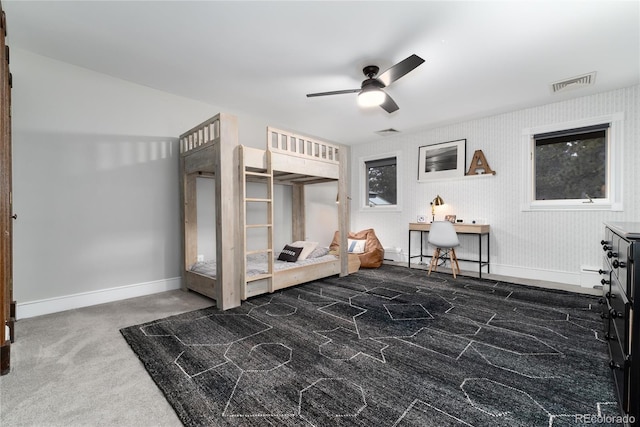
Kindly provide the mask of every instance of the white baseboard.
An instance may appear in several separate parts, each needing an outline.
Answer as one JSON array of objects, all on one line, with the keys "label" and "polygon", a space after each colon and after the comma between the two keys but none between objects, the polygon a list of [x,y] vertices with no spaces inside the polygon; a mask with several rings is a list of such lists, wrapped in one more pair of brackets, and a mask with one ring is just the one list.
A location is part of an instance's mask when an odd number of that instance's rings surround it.
[{"label": "white baseboard", "polygon": [[180,277],[123,286],[76,294],[22,303],[18,303],[16,307],[16,315],[17,319],[21,319],[54,313],[74,309],[116,301],[173,290],[180,289],[182,281]]},{"label": "white baseboard", "polygon": [[491,264],[491,273],[503,276],[510,276],[524,279],[537,280],[549,282],[554,282],[563,284],[580,286],[580,272],[572,272],[540,269],[503,265],[497,265]]},{"label": "white baseboard", "polygon": [[[595,278],[592,273],[583,271],[573,272],[541,269],[529,268],[491,263],[490,268],[490,273],[494,275],[545,282],[551,284],[556,283],[562,285],[591,288],[596,284]],[[478,273],[478,268],[477,263],[459,261],[461,270]],[[558,286],[557,289],[562,289],[566,290],[567,286]],[[486,266],[482,268],[483,278],[486,271]],[[552,285],[548,287],[554,288]]]}]

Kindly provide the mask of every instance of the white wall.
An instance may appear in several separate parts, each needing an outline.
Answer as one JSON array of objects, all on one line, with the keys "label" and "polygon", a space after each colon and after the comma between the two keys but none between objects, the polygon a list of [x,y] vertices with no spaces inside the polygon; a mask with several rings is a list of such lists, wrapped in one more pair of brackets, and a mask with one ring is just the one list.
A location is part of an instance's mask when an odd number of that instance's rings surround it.
[{"label": "white wall", "polygon": [[211,260],[215,259],[216,249],[216,233],[215,210],[215,180],[212,178],[204,178],[200,177],[196,179],[197,209],[197,255],[203,257],[203,260]]},{"label": "white wall", "polygon": [[[351,157],[352,229],[356,230],[373,227],[385,247],[401,247],[406,256],[408,245],[408,222],[415,222],[418,214],[431,216],[429,202],[438,194],[445,200],[446,206],[438,209],[436,219],[443,219],[444,214],[452,213],[465,220],[484,218],[491,226],[491,272],[527,278],[535,278],[579,285],[582,266],[600,266],[602,254],[598,244],[603,236],[603,221],[638,221],[640,209],[639,174],[637,164],[640,157],[640,86],[627,88],[576,99],[450,125],[409,135],[399,135],[379,139],[352,147]],[[590,118],[620,112],[624,113],[623,212],[602,211],[524,212],[520,209],[523,178],[523,129]],[[467,168],[475,150],[483,150],[490,167],[498,173],[494,176],[476,178],[470,177],[421,183],[417,182],[418,146],[467,138]],[[374,212],[361,210],[358,201],[365,197],[360,193],[359,158],[400,150],[401,160],[398,169],[402,183],[399,191],[402,199],[402,210],[397,212]],[[473,257],[476,246],[475,240],[462,242],[469,250],[461,249],[462,255]],[[419,244],[416,232],[412,244],[412,251]]]},{"label": "white wall", "polygon": [[[220,111],[233,112],[130,83],[14,48],[11,65],[13,77],[12,108],[13,118],[13,200],[18,219],[14,224],[14,294],[19,318],[41,314],[179,287],[180,265],[180,238],[179,185],[177,136]],[[239,115],[241,143],[263,148],[266,124],[261,119]]]},{"label": "white wall", "polygon": [[338,207],[336,203],[336,199],[338,191],[337,183],[331,182],[318,184],[308,185],[305,189],[305,209],[306,207],[305,220],[306,232],[305,239],[311,241],[317,241],[321,247],[325,247],[329,246],[339,226],[338,219]]}]

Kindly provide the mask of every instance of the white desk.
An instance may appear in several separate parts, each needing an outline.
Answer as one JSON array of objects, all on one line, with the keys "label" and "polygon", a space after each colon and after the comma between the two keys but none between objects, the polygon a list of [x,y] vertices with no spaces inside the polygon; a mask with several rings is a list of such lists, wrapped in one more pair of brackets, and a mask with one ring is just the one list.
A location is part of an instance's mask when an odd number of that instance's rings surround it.
[{"label": "white desk", "polygon": [[[478,259],[457,259],[460,261],[474,262],[478,264],[479,277],[482,278],[482,267],[487,266],[487,274],[490,274],[490,225],[486,224],[466,224],[454,224],[455,231],[459,234],[470,234],[478,236],[479,248]],[[423,258],[430,258],[433,256],[423,253],[424,241],[424,234],[429,232],[431,223],[409,223],[409,230],[408,259],[408,267],[411,268],[411,259],[419,257],[421,262]],[[411,232],[420,232],[420,255],[411,255]],[[486,244],[487,250],[486,261],[482,261],[482,248],[483,250],[482,240],[482,236],[486,236]]]}]

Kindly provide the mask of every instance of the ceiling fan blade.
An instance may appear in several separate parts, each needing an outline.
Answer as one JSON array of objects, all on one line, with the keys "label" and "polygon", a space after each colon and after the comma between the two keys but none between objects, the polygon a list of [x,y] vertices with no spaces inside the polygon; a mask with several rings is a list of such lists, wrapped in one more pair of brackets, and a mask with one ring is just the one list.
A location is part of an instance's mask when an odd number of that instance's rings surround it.
[{"label": "ceiling fan blade", "polygon": [[385,93],[385,99],[383,103],[379,106],[389,113],[393,113],[399,109],[398,105],[395,102],[389,95]]},{"label": "ceiling fan blade", "polygon": [[418,56],[414,54],[394,65],[390,68],[385,71],[380,75],[376,78],[380,81],[386,86],[388,86],[392,83],[405,75],[416,68],[420,65],[426,61]]},{"label": "ceiling fan blade", "polygon": [[310,97],[314,97],[332,95],[355,93],[362,91],[359,87],[358,89],[352,89],[335,91],[316,93],[308,94],[305,96]]}]

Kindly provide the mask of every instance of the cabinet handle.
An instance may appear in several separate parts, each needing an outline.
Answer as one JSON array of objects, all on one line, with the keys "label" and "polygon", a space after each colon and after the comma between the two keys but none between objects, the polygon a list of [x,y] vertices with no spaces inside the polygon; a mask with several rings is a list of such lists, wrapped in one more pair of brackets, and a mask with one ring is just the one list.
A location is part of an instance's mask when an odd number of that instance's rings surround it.
[{"label": "cabinet handle", "polygon": [[600,241],[601,245],[603,245],[603,246],[608,244],[612,242],[604,240],[602,240]]},{"label": "cabinet handle", "polygon": [[620,365],[616,363],[612,360],[610,360],[609,365],[610,369],[616,369],[621,370],[623,369]]},{"label": "cabinet handle", "polygon": [[611,293],[612,292],[607,292],[606,297],[612,299],[616,298],[616,295]]},{"label": "cabinet handle", "polygon": [[610,309],[610,312],[611,318],[615,319],[616,318],[622,318],[624,317],[624,313],[616,311],[615,309]]},{"label": "cabinet handle", "polygon": [[603,278],[602,280],[601,278],[601,284],[604,285],[610,284],[610,281]]},{"label": "cabinet handle", "polygon": [[626,267],[626,263],[624,262],[619,262],[618,260],[614,260],[612,263],[612,266],[615,268],[624,268]]},{"label": "cabinet handle", "polygon": [[19,215],[15,214],[10,217],[13,218],[15,220],[17,220],[18,216]]},{"label": "cabinet handle", "polygon": [[612,248],[612,246],[604,245],[603,247],[603,251],[605,251],[606,252],[611,250]]},{"label": "cabinet handle", "polygon": [[600,269],[599,268],[598,273],[601,275],[609,274],[609,271]]},{"label": "cabinet handle", "polygon": [[616,252],[609,251],[607,254],[607,257],[610,258],[616,258],[618,257],[618,253]]}]

